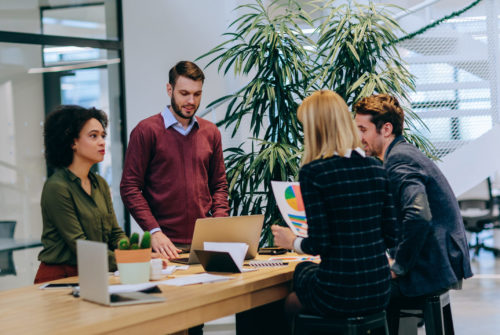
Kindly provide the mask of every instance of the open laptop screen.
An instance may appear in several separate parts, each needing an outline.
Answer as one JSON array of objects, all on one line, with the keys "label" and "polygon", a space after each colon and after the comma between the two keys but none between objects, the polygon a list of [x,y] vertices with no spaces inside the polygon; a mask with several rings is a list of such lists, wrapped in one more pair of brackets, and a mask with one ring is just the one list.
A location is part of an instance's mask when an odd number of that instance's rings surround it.
[{"label": "open laptop screen", "polygon": [[264,220],[264,215],[249,215],[247,216],[221,217],[213,218],[204,218],[196,220],[189,257],[183,259],[171,260],[174,262],[192,264],[197,264],[199,261],[194,250],[203,250],[203,242],[234,242],[247,243],[249,246],[245,259],[253,259],[257,254],[259,242]]}]

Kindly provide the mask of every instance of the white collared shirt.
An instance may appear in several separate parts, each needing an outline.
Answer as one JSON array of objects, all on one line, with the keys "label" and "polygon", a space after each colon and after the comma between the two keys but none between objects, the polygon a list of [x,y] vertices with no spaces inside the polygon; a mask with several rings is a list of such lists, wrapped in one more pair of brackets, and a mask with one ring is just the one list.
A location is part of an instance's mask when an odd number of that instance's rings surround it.
[{"label": "white collared shirt", "polygon": [[170,126],[171,127],[181,134],[181,135],[186,136],[190,133],[195,123],[198,123],[196,116],[193,116],[193,117],[189,124],[187,128],[183,128],[185,127],[178,121],[177,120],[170,109],[170,106],[166,106],[164,110],[163,110],[161,114],[164,120],[164,125],[167,130]]},{"label": "white collared shirt", "polygon": [[[366,157],[366,153],[365,152],[362,148],[358,147],[357,146],[354,150],[355,151],[359,153],[362,157]],[[348,149],[343,157],[350,158],[353,150],[351,150],[353,149]],[[336,152],[333,154],[338,156],[340,155]]]}]

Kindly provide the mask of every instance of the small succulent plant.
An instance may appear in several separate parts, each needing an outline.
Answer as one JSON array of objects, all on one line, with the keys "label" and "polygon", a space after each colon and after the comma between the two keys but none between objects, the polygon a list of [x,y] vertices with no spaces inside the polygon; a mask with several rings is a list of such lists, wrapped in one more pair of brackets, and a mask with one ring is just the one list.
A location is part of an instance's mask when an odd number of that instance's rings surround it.
[{"label": "small succulent plant", "polygon": [[145,231],[143,235],[142,239],[139,243],[140,237],[138,233],[133,233],[130,237],[130,239],[126,238],[124,238],[119,241],[118,248],[121,250],[127,250],[146,249],[151,248],[151,235],[149,231]]}]

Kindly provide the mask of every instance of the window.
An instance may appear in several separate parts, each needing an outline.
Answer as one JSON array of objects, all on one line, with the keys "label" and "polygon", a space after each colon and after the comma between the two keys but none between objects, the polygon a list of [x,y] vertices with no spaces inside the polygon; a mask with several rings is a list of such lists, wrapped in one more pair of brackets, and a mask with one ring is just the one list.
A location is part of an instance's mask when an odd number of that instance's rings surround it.
[{"label": "window", "polygon": [[[122,128],[123,118],[121,71],[121,48],[117,16],[120,1],[113,0],[97,1],[69,0],[61,1],[7,0],[0,3],[0,221],[16,221],[14,240],[40,239],[42,228],[40,205],[41,190],[48,174],[43,155],[43,123],[46,115],[59,104],[77,104],[86,107],[94,106],[105,111],[110,119],[105,160],[95,168],[106,179],[111,188],[115,210],[120,224],[128,230],[128,224],[119,193],[119,184],[122,167],[125,134]],[[0,290],[32,284],[39,263],[37,257],[41,247],[12,251],[13,271],[0,271]],[[57,3],[51,7],[38,5]]]}]

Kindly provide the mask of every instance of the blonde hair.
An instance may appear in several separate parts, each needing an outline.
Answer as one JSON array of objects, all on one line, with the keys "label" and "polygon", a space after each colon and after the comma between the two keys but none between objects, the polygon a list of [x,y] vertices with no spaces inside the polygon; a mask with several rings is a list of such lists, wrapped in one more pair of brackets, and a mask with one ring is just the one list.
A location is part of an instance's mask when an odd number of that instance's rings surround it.
[{"label": "blonde hair", "polygon": [[304,100],[298,109],[297,114],[298,118],[303,125],[304,133],[304,152],[302,164],[306,164],[316,159],[332,157],[335,153],[343,157],[349,149],[354,149],[361,146],[359,134],[352,117],[344,100],[335,92],[328,90],[321,90],[315,92]]}]

